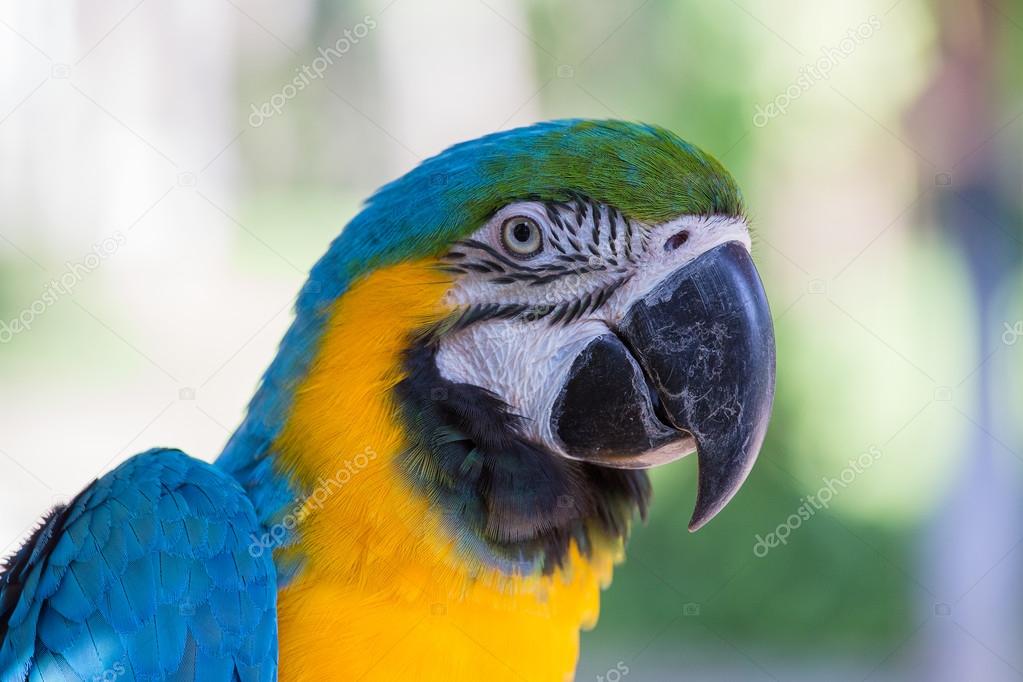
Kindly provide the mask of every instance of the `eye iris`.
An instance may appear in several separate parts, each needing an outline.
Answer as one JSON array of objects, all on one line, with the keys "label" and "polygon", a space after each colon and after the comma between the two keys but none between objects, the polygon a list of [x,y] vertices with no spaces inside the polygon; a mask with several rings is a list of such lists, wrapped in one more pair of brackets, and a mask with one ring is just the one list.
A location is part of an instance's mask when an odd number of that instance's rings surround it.
[{"label": "eye iris", "polygon": [[532,257],[541,251],[543,242],[541,229],[534,219],[524,216],[513,216],[504,222],[501,229],[501,236],[505,249],[515,257],[524,258]]}]

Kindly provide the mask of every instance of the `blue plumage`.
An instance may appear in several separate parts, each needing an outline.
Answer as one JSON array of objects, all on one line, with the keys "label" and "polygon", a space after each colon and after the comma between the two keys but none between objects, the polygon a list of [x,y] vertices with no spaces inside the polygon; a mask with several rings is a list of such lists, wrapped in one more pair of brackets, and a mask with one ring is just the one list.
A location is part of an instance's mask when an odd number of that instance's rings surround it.
[{"label": "blue plumage", "polygon": [[221,470],[174,450],[151,450],[132,458],[88,487],[69,505],[54,510],[27,544],[10,560],[0,580],[0,681],[49,680],[273,680],[276,676],[276,574],[269,553],[249,553],[251,538],[261,534],[252,505],[237,482]]}]

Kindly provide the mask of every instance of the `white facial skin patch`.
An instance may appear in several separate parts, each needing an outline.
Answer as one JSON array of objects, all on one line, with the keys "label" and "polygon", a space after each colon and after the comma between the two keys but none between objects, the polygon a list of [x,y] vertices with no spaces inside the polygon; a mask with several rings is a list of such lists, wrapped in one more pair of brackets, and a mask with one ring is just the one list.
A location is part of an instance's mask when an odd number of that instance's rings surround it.
[{"label": "white facial skin patch", "polygon": [[[533,201],[517,202],[504,207],[470,237],[455,244],[447,260],[460,274],[446,299],[454,307],[493,310],[498,306],[515,307],[513,315],[481,320],[441,338],[436,360],[440,374],[449,381],[474,385],[494,393],[523,419],[522,435],[564,455],[564,450],[551,430],[551,411],[577,356],[595,338],[612,332],[634,303],[652,292],[665,277],[711,249],[729,242],[739,242],[749,251],[750,239],[746,223],[741,218],[684,216],[655,226],[634,222],[613,209],[583,200],[551,205]],[[519,251],[536,248],[538,235],[540,248],[525,256]]]}]

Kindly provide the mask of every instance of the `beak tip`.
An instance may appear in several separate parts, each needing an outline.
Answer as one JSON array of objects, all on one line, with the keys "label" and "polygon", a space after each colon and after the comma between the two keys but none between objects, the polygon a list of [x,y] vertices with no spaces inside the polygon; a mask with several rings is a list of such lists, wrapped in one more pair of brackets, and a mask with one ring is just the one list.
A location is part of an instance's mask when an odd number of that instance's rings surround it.
[{"label": "beak tip", "polygon": [[722,503],[714,505],[704,505],[698,496],[697,504],[688,525],[688,529],[690,533],[694,533],[702,528],[714,518],[717,514],[727,504],[727,499]]},{"label": "beak tip", "polygon": [[751,447],[742,447],[732,451],[738,453],[730,457],[715,453],[714,448],[706,447],[701,451],[698,444],[698,454],[699,460],[697,497],[694,510],[688,526],[690,532],[695,532],[715,518],[730,502],[742,487],[748,477],[759,454],[762,438],[762,434]]}]

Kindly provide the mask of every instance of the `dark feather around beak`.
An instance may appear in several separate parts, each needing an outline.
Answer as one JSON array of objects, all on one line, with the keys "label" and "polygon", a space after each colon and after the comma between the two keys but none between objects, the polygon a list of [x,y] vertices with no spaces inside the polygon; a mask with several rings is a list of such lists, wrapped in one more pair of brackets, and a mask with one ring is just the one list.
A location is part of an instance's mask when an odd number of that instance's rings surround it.
[{"label": "dark feather around beak", "polygon": [[671,274],[631,307],[614,333],[595,338],[575,360],[552,412],[552,426],[568,456],[620,468],[643,468],[674,460],[696,449],[699,463],[698,497],[689,528],[694,531],[712,519],[736,493],[751,470],[764,439],[770,415],[775,385],[775,344],[770,312],[760,278],[745,247],[733,241],[716,247]]}]

